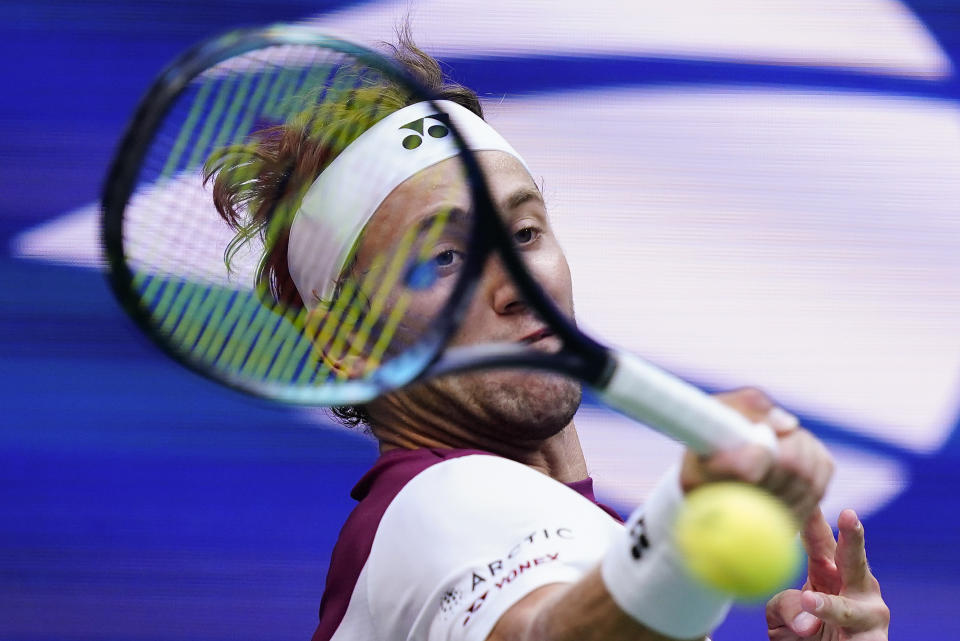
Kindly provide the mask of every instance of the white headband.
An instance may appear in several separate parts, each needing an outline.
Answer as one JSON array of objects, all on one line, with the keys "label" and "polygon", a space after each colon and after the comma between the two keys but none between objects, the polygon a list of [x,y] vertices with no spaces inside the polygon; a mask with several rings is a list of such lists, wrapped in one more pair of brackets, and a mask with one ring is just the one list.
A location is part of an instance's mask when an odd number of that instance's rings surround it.
[{"label": "white headband", "polygon": [[[461,105],[448,101],[416,103],[394,112],[363,133],[336,157],[309,188],[292,223],[289,236],[287,261],[290,274],[306,307],[312,309],[322,301],[329,302],[333,297],[335,286],[363,229],[383,201],[401,184],[419,172],[460,153],[458,146],[445,124],[451,121],[471,151],[498,150],[509,154],[526,164],[509,143],[482,119]],[[444,114],[438,114],[435,107],[441,107]]]}]

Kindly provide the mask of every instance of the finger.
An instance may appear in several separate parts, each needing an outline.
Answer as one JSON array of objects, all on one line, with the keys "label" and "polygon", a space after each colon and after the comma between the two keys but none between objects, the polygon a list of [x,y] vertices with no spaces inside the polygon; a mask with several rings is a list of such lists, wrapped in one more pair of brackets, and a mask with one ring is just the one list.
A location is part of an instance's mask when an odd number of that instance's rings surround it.
[{"label": "finger", "polygon": [[801,601],[801,591],[792,589],[782,591],[771,598],[766,607],[766,619],[769,632],[781,628],[788,628],[793,636],[806,637],[812,636],[820,629],[821,621],[814,615],[802,609]]},{"label": "finger", "polygon": [[819,439],[814,438],[812,439],[818,464],[816,468],[816,472],[815,481],[821,492],[821,498],[826,491],[833,477],[835,469],[835,462],[832,454],[825,444]]},{"label": "finger", "polygon": [[802,535],[802,540],[805,552],[810,560],[823,561],[828,561],[833,565],[837,547],[833,532],[822,511],[818,508],[812,512],[804,524]]},{"label": "finger", "polygon": [[772,408],[762,420],[766,424],[771,427],[778,436],[784,436],[794,431],[799,428],[799,419],[794,415],[777,406]]},{"label": "finger", "polygon": [[768,472],[774,460],[774,455],[764,446],[755,444],[716,453],[704,461],[703,468],[708,481],[725,480],[738,480],[752,484],[758,484]]},{"label": "finger", "polygon": [[740,388],[740,389],[719,393],[716,398],[730,407],[736,410],[754,423],[763,421],[775,407],[774,401],[764,392],[756,388]]},{"label": "finger", "polygon": [[791,505],[798,506],[806,503],[807,511],[801,515],[804,521],[809,515],[811,501],[819,503],[819,496],[811,481],[816,464],[815,439],[805,431],[797,431],[781,441],[790,445],[781,448],[782,456],[781,464],[791,473],[791,482],[785,490],[785,498]]},{"label": "finger", "polygon": [[814,477],[814,482],[820,490],[821,499],[826,492],[834,475],[835,469],[835,463],[832,455],[826,446],[820,440],[815,441],[819,454],[818,459],[818,463],[815,468]]},{"label": "finger", "polygon": [[815,508],[812,513],[805,522],[801,537],[808,559],[808,586],[815,590],[832,593],[839,592],[841,585],[840,575],[835,563],[836,545],[833,533],[820,508]]},{"label": "finger", "polygon": [[833,474],[834,466],[833,457],[822,442],[807,430],[798,430],[796,438],[800,441],[801,447],[799,448],[800,458],[797,463],[798,474],[806,480],[808,485],[808,492],[815,503],[819,503],[823,498]]},{"label": "finger", "polygon": [[852,632],[870,629],[876,624],[876,617],[868,603],[856,600],[845,596],[826,594],[819,592],[804,592],[801,596],[801,604],[804,610],[814,615],[823,622],[833,624],[845,630]]},{"label": "finger", "polygon": [[779,449],[775,462],[761,482],[763,487],[792,507],[803,494],[801,479],[797,478],[794,460],[797,456],[798,439],[792,435],[779,437]]},{"label": "finger", "polygon": [[783,488],[783,492],[780,496],[784,503],[789,506],[798,524],[805,522],[809,517],[818,504],[815,494],[810,491],[809,483],[803,479],[794,478],[787,487]]},{"label": "finger", "polygon": [[772,494],[784,500],[794,479],[791,476],[789,471],[779,466],[774,465],[770,468],[765,476],[761,481],[761,486]]},{"label": "finger", "polygon": [[790,621],[799,613],[804,612],[800,600],[800,591],[795,589],[788,589],[780,592],[771,597],[766,605],[765,611],[766,621],[769,628],[774,628],[786,625]]},{"label": "finger", "polygon": [[774,456],[763,446],[753,445],[731,450],[725,450],[709,456],[702,456],[690,450],[686,450],[680,476],[681,486],[685,493],[707,483],[726,480],[739,480],[755,485],[768,472]]},{"label": "finger", "polygon": [[[804,484],[802,488],[796,487],[788,492],[789,500],[794,501],[794,510],[801,522],[805,523],[809,517],[819,510],[819,505],[825,495],[834,471],[834,465],[832,457],[820,441],[811,437],[807,441],[809,459],[804,477]],[[832,532],[826,539],[831,544],[826,551],[832,560],[832,552],[835,548]],[[802,492],[802,496],[794,499],[789,492]],[[826,532],[831,531],[828,525],[824,527]]]},{"label": "finger", "polygon": [[804,522],[820,499],[823,492],[817,481],[818,468],[822,465],[824,453],[816,439],[806,431],[798,429],[780,439],[781,445],[775,469],[787,476],[787,482],[775,490],[770,489],[791,508],[799,523]]},{"label": "finger", "polygon": [[838,522],[839,535],[836,556],[836,562],[845,591],[858,593],[875,591],[876,582],[869,569],[865,551],[864,528],[856,514],[852,509],[846,509],[840,515]]}]

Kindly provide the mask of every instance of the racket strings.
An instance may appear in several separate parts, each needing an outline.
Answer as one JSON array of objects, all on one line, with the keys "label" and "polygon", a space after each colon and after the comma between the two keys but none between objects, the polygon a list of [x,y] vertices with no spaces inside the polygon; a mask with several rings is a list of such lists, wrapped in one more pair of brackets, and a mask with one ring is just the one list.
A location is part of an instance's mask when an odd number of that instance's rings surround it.
[{"label": "racket strings", "polygon": [[[306,153],[314,153],[314,168],[323,166],[372,125],[410,100],[403,90],[384,91],[381,73],[358,66],[348,57],[338,54],[304,63],[272,59],[251,68],[212,69],[198,77],[174,105],[143,165],[139,191],[154,197],[150,211],[143,211],[144,226],[125,240],[134,274],[132,286],[158,329],[191,358],[236,377],[304,386],[371,377],[386,360],[419,340],[429,323],[411,316],[411,305],[419,294],[406,283],[414,266],[432,259],[431,251],[448,226],[449,215],[437,215],[426,230],[410,230],[391,248],[368,259],[364,271],[355,270],[356,245],[332,298],[309,311],[290,297],[292,282],[282,282],[271,260],[285,253],[290,224],[318,171],[300,161]],[[190,267],[194,252],[209,254],[211,245],[219,247],[219,266]]]}]

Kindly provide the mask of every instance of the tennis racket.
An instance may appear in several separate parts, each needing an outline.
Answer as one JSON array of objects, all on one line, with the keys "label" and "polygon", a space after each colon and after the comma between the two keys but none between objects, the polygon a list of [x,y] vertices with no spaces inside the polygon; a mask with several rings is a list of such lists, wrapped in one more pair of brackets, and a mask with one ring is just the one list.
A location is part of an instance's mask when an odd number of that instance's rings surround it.
[{"label": "tennis racket", "polygon": [[[418,380],[486,368],[515,367],[552,371],[580,379],[605,403],[704,454],[753,442],[776,450],[774,436],[682,380],[634,356],[608,348],[580,331],[534,280],[495,206],[478,159],[435,95],[387,57],[366,48],[301,27],[277,26],[236,31],[202,43],[185,53],[162,72],[142,100],[122,140],[105,183],[102,207],[102,234],[112,289],[123,308],[161,349],[188,368],[241,391],[287,403],[324,406],[359,405]],[[442,136],[457,144],[455,179],[442,186],[453,205],[371,253],[355,244],[331,292],[311,307],[284,282],[283,262],[292,225],[316,175],[288,154],[307,148],[318,159],[336,154],[395,108],[397,103],[429,103],[431,117],[404,125],[402,145],[415,147]],[[553,354],[515,342],[450,346],[488,262],[498,257],[524,301],[563,343]],[[443,272],[448,254],[436,250],[455,243],[460,260],[455,271]],[[369,168],[371,180],[378,168],[373,158]]]}]

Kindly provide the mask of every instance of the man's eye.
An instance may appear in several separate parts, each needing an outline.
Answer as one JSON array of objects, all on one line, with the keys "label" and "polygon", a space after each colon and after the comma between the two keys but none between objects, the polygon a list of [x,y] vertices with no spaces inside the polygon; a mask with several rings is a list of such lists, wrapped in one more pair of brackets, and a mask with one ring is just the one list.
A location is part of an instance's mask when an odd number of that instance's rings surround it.
[{"label": "man's eye", "polygon": [[448,266],[454,264],[457,258],[457,252],[453,250],[447,250],[438,254],[434,259],[435,264],[440,267]]},{"label": "man's eye", "polygon": [[534,227],[526,227],[514,233],[514,239],[518,244],[523,245],[531,243],[539,237],[539,230]]},{"label": "man's eye", "polygon": [[406,285],[415,290],[425,290],[433,286],[437,279],[445,275],[455,273],[462,259],[462,253],[456,250],[452,249],[440,252],[432,257],[427,257],[415,263],[408,269],[406,277]]}]

